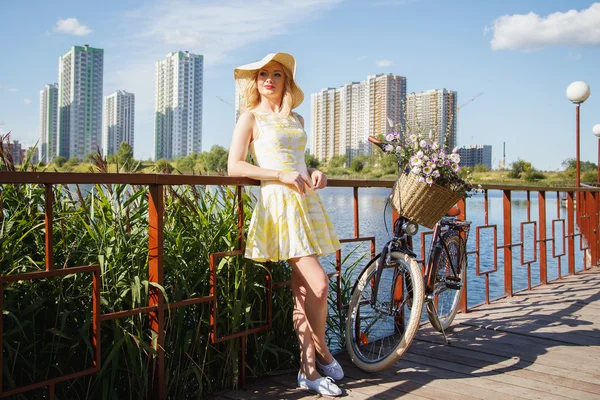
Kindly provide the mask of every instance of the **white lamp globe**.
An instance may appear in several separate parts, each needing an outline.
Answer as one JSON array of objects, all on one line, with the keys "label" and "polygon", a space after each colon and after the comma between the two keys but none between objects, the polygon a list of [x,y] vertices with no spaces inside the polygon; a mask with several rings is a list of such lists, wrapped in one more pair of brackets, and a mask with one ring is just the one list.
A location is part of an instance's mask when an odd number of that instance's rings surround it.
[{"label": "white lamp globe", "polygon": [[566,94],[569,100],[576,104],[580,104],[587,100],[590,95],[590,88],[585,82],[581,81],[577,81],[570,84],[566,90]]},{"label": "white lamp globe", "polygon": [[593,132],[595,136],[600,138],[600,124],[596,124],[592,129]]}]

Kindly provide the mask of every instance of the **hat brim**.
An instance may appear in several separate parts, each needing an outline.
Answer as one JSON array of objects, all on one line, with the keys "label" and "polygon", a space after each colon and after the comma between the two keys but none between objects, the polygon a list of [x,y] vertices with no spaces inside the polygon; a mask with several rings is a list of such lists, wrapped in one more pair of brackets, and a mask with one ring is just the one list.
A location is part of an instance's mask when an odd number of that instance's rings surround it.
[{"label": "hat brim", "polygon": [[292,109],[297,107],[304,101],[304,95],[302,91],[295,80],[296,64],[294,57],[287,53],[278,52],[269,54],[259,61],[241,66],[234,69],[234,78],[239,91],[242,96],[247,86],[252,82],[253,78],[254,72],[262,68],[273,61],[279,62],[283,66],[292,73],[292,79],[295,84],[291,91],[292,99]]}]

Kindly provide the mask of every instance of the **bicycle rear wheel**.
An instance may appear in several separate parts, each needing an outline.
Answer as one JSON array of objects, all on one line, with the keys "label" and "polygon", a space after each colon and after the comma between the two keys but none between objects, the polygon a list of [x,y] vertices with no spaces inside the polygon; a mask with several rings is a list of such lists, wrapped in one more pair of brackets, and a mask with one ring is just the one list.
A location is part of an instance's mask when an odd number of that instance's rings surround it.
[{"label": "bicycle rear wheel", "polygon": [[[437,248],[434,253],[433,271],[435,278],[432,298],[427,303],[427,311],[430,323],[436,330],[440,332],[447,329],[453,321],[458,311],[466,277],[466,258],[464,241],[456,232],[441,238],[445,241],[448,250],[448,254],[443,248]],[[451,265],[456,268],[456,275],[452,269]]]},{"label": "bicycle rear wheel", "polygon": [[[349,304],[346,325],[346,347],[353,362],[361,369],[370,372],[380,371],[390,366],[402,356],[411,343],[418,329],[422,313],[424,294],[424,284],[420,269],[414,258],[400,252],[391,252],[391,261],[384,266],[378,290],[376,303],[372,301],[373,285],[378,265],[379,256],[372,259],[358,279]],[[399,272],[394,282],[394,270]]]}]

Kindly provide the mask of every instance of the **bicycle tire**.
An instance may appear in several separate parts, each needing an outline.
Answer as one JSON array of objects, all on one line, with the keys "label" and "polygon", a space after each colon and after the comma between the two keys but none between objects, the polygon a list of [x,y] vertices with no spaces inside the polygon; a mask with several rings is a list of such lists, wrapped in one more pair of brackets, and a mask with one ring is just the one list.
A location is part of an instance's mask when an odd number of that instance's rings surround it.
[{"label": "bicycle tire", "polygon": [[[451,257],[453,257],[452,263],[459,268],[458,276],[461,280],[461,286],[459,290],[446,287],[445,278],[451,275],[454,276],[447,261],[447,254],[443,247],[435,249],[433,257],[433,272],[435,277],[434,290],[434,296],[431,300],[427,302],[427,312],[429,320],[433,328],[440,332],[449,328],[453,321],[458,311],[466,277],[466,260],[464,240],[457,233],[453,232],[441,238],[446,242]],[[435,295],[435,292],[444,289],[442,293],[449,293],[450,295],[444,296],[444,300],[448,300],[450,304],[449,306],[445,304],[440,306],[439,295]],[[434,301],[438,302],[434,309]],[[456,249],[455,253],[451,252]]]},{"label": "bicycle tire", "polygon": [[[362,353],[371,353],[366,347],[368,343],[362,342],[363,347],[358,343],[357,330],[360,326],[362,321],[360,315],[361,300],[370,287],[368,283],[374,276],[378,266],[379,255],[372,259],[361,273],[353,290],[348,309],[346,325],[346,346],[351,359],[357,367],[368,372],[376,372],[386,369],[398,360],[406,351],[410,345],[419,327],[422,314],[424,298],[424,283],[420,268],[413,257],[399,252],[392,252],[390,256],[396,268],[402,263],[404,273],[398,276],[403,278],[403,287],[408,288],[410,283],[412,290],[412,295],[409,300],[411,304],[401,306],[404,312],[406,306],[410,315],[404,325],[398,341],[393,343],[388,349],[389,353],[380,359],[370,360]],[[375,338],[372,343],[382,342],[387,338],[395,336],[392,340],[398,339],[398,333],[388,337]],[[382,290],[382,278],[378,292],[378,300],[390,291]],[[384,313],[375,311],[368,315],[384,316]],[[402,293],[408,293],[411,289],[403,289]],[[377,324],[378,327],[390,325],[386,324]],[[396,318],[387,314],[385,318]],[[368,316],[364,316],[364,321],[368,320]],[[360,330],[361,339],[364,332]],[[411,281],[406,284],[405,279]],[[369,322],[368,326],[375,326]],[[410,296],[402,296],[407,299]],[[394,321],[394,331],[396,326]]]}]

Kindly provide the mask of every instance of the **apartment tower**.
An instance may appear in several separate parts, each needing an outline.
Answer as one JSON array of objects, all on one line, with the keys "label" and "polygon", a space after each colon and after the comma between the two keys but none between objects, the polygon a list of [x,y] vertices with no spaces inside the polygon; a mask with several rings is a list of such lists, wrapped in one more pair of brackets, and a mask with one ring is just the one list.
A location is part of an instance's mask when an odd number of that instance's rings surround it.
[{"label": "apartment tower", "polygon": [[125,142],[129,144],[133,151],[134,145],[134,129],[135,107],[135,94],[120,90],[110,95],[105,97],[104,122],[103,145],[103,154],[105,157],[112,154],[116,154],[121,143]]},{"label": "apartment tower", "polygon": [[399,130],[404,121],[403,104],[406,98],[406,78],[389,74],[369,75],[365,81],[348,83],[341,87],[324,89],[311,95],[311,154],[315,155],[320,161],[326,161],[336,155],[346,155],[350,161],[359,154],[371,154],[372,150],[371,145],[367,138],[371,135],[383,134]]},{"label": "apartment tower", "polygon": [[155,134],[155,159],[165,158],[170,159],[188,155],[193,152],[200,153],[202,149],[202,103],[203,81],[203,56],[181,51],[168,54],[165,59],[157,62],[156,67]]},{"label": "apartment tower", "polygon": [[95,153],[101,148],[102,130],[103,70],[103,49],[93,48],[85,45],[72,47],[70,51],[59,58],[58,107],[58,134],[57,147],[58,155],[68,158],[75,157],[82,161],[88,153]]},{"label": "apartment tower", "polygon": [[437,90],[429,90],[425,92],[415,93],[410,93],[407,97],[407,111],[407,132],[420,132],[427,135],[431,132],[437,139],[441,146],[451,150],[457,146],[457,92],[444,89]]},{"label": "apartment tower", "polygon": [[58,83],[46,85],[40,92],[40,137],[38,147],[39,155],[39,159],[45,163],[51,162],[57,156],[58,152],[57,144],[58,140]]}]

